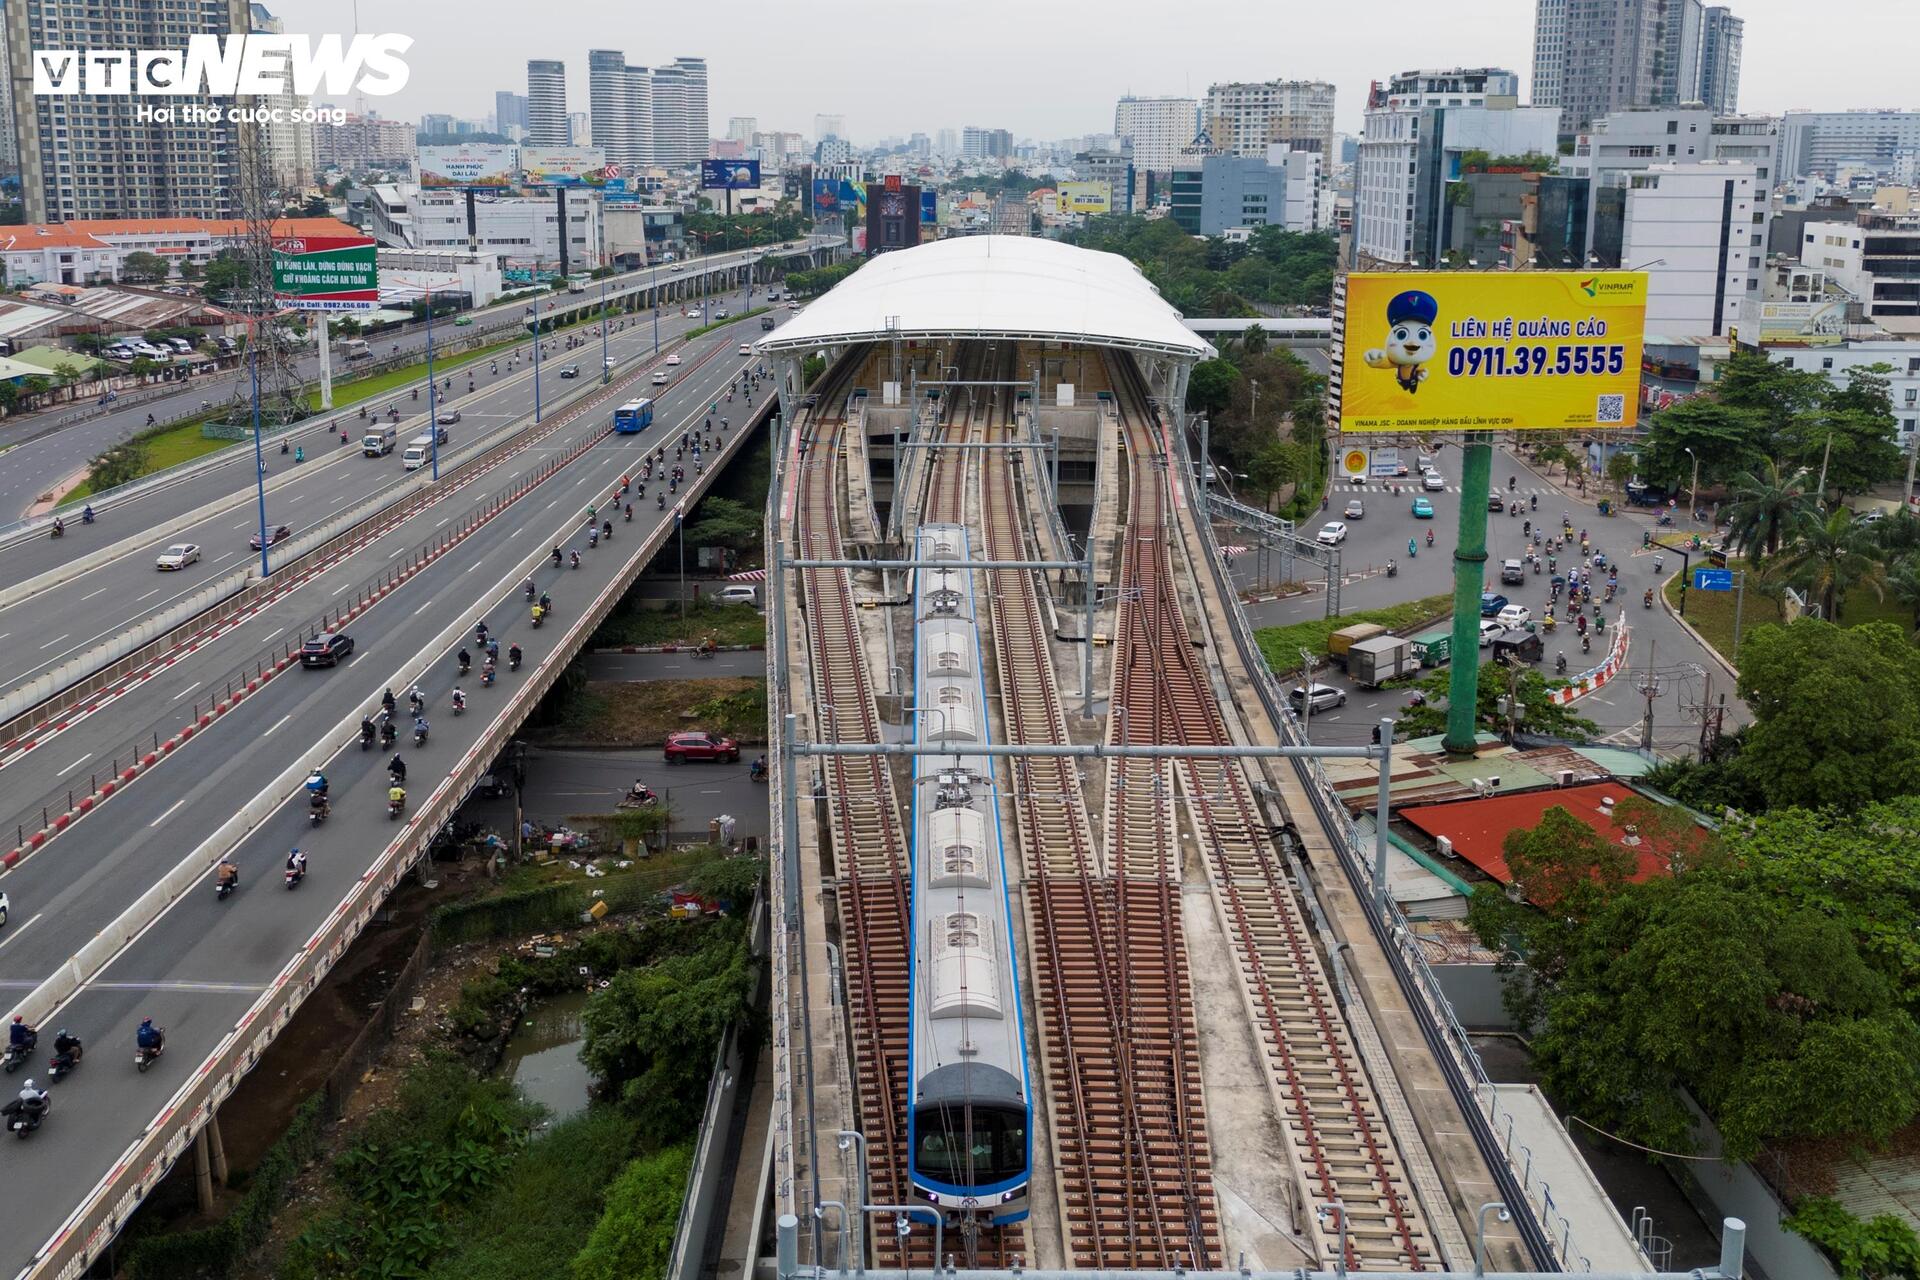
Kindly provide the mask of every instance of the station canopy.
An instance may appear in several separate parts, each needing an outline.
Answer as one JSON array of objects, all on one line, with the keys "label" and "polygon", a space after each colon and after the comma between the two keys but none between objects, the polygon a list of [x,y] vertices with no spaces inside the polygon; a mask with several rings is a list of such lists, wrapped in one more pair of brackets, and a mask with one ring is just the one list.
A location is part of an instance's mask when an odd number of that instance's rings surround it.
[{"label": "station canopy", "polygon": [[755,345],[762,353],[792,352],[864,342],[970,339],[1019,339],[1113,347],[1192,360],[1210,357],[1214,348],[1190,331],[1133,263],[1120,255],[1083,249],[1040,238],[988,235],[957,237],[877,256]]}]

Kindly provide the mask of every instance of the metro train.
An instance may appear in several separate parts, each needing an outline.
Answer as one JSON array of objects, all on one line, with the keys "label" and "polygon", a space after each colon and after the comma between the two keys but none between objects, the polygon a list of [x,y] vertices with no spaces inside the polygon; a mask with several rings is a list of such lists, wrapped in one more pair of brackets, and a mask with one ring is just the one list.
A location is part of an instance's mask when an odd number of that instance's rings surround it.
[{"label": "metro train", "polygon": [[[974,590],[975,570],[924,568],[915,570],[915,740],[953,748],[953,755],[913,756],[913,848],[908,1137],[910,1203],[926,1203],[952,1226],[1007,1224],[1028,1217],[1031,1161],[1032,1099],[1013,945],[1014,938],[992,758],[966,750],[989,741]],[[968,531],[961,524],[927,524],[915,532],[915,559],[964,561],[970,558]]]}]

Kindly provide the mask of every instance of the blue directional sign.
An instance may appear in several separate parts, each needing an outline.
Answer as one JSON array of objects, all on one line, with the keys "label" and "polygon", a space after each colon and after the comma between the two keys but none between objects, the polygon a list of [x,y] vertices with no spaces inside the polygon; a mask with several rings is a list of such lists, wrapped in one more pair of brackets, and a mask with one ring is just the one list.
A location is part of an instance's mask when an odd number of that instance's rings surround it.
[{"label": "blue directional sign", "polygon": [[1703,591],[1728,591],[1733,589],[1733,572],[1729,569],[1721,568],[1699,567],[1694,570],[1693,589]]}]

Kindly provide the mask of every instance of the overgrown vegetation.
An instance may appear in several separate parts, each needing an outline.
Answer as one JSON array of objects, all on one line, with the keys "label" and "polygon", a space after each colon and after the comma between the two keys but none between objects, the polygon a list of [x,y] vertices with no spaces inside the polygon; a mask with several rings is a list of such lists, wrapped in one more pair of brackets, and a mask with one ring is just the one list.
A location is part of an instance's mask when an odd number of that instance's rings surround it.
[{"label": "overgrown vegetation", "polygon": [[593,682],[564,690],[543,703],[537,729],[529,733],[529,741],[545,746],[626,749],[661,746],[668,732],[698,730],[730,735],[745,743],[763,742],[766,734],[766,688],[764,676],[736,676]]},{"label": "overgrown vegetation", "polygon": [[1851,1214],[1837,1201],[1829,1197],[1806,1197],[1784,1221],[1784,1225],[1815,1243],[1829,1255],[1843,1280],[1915,1280],[1920,1277],[1920,1236],[1900,1217],[1888,1212],[1864,1221]]},{"label": "overgrown vegetation", "polygon": [[1095,218],[1064,236],[1068,242],[1092,249],[1118,253],[1134,261],[1170,304],[1187,316],[1244,317],[1259,314],[1252,304],[1323,307],[1329,305],[1337,264],[1337,244],[1333,236],[1321,233],[1298,233],[1271,226],[1256,228],[1247,243],[1232,243],[1222,237],[1196,238],[1181,230],[1172,220],[1128,216]]},{"label": "overgrown vegetation", "polygon": [[[1575,742],[1587,741],[1599,730],[1597,725],[1572,711],[1570,705],[1557,703],[1551,697],[1552,690],[1565,682],[1551,681],[1532,666],[1488,662],[1479,664],[1476,691],[1476,723],[1481,729],[1507,737],[1509,729]],[[1427,695],[1423,705],[1403,707],[1397,728],[1409,737],[1425,737],[1445,731],[1450,697],[1451,670],[1440,670],[1419,679],[1413,686]],[[1506,703],[1510,697],[1518,704],[1518,714],[1511,714]]]},{"label": "overgrown vegetation", "polygon": [[590,641],[590,647],[689,645],[710,637],[720,645],[760,645],[765,643],[765,618],[749,604],[718,604],[705,595],[689,604],[684,623],[677,606],[650,607],[630,594],[602,623]]},{"label": "overgrown vegetation", "polygon": [[1256,639],[1270,669],[1283,676],[1300,670],[1300,649],[1308,648],[1321,659],[1327,658],[1329,637],[1336,631],[1361,623],[1374,623],[1395,632],[1405,632],[1451,615],[1453,605],[1452,594],[1448,593],[1430,596],[1378,609],[1358,611],[1338,616],[1256,629]]},{"label": "overgrown vegetation", "polygon": [[795,297],[812,298],[824,294],[853,273],[864,263],[864,259],[855,259],[825,267],[809,270],[790,271],[784,278],[784,285]]}]

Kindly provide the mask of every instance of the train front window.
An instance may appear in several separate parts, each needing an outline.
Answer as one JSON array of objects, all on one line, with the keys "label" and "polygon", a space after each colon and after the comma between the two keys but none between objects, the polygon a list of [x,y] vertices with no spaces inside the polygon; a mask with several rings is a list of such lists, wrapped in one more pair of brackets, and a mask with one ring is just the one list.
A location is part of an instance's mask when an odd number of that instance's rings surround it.
[{"label": "train front window", "polygon": [[975,1106],[971,1109],[959,1107],[923,1110],[916,1116],[916,1171],[928,1178],[956,1186],[989,1185],[1008,1180],[1026,1172],[1026,1118],[1023,1111]]}]

